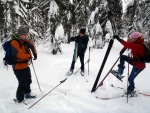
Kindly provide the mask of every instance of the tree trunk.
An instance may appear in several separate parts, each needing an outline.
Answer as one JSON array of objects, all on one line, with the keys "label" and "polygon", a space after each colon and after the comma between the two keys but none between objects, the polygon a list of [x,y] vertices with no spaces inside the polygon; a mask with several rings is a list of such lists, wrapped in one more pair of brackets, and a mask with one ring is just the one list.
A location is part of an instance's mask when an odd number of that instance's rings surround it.
[{"label": "tree trunk", "polygon": [[15,22],[16,24],[15,19],[16,14],[15,13],[15,9],[13,8],[14,4],[14,0],[13,1],[9,1],[10,6],[10,10],[11,20],[11,34],[15,34],[16,26]]}]

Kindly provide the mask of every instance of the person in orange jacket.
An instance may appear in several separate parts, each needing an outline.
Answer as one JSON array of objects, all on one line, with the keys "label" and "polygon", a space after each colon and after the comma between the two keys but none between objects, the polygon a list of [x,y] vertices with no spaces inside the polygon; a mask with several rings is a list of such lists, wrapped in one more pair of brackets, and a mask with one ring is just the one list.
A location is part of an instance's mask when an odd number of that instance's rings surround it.
[{"label": "person in orange jacket", "polygon": [[[13,65],[13,69],[14,73],[15,74],[19,84],[17,89],[16,96],[17,101],[20,103],[24,100],[24,97],[28,99],[31,98],[35,98],[36,96],[31,94],[31,90],[30,85],[32,82],[31,78],[31,74],[29,66],[29,61],[32,60],[32,56],[33,53],[34,58],[33,60],[36,60],[37,58],[37,53],[34,45],[28,39],[27,41],[29,29],[27,26],[23,25],[18,28],[17,35],[14,37],[12,37],[16,39],[11,41],[11,53],[15,61],[17,61],[17,63]],[[32,55],[31,52],[31,50],[32,51]]]}]

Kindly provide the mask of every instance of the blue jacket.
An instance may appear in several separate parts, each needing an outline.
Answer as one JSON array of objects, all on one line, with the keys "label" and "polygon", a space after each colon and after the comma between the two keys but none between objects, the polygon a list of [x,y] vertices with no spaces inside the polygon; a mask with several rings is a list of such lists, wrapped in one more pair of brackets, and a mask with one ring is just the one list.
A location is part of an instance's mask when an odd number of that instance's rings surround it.
[{"label": "blue jacket", "polygon": [[78,53],[85,53],[85,52],[87,48],[87,46],[89,39],[87,35],[82,36],[84,37],[77,36],[75,37],[71,37],[71,41],[75,41],[77,43],[78,47]]}]

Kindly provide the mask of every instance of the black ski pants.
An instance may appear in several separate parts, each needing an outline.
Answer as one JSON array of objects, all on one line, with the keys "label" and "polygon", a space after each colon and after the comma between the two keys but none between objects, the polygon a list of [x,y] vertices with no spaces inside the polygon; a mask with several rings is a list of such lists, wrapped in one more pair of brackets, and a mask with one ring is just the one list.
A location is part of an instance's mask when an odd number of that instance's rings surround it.
[{"label": "black ski pants", "polygon": [[24,94],[26,93],[30,93],[31,92],[30,85],[32,83],[30,69],[28,66],[27,68],[19,70],[13,69],[14,73],[15,74],[18,81],[18,86],[17,90],[16,95],[18,101],[23,101],[24,99]]},{"label": "black ski pants", "polygon": [[[79,56],[81,65],[81,70],[84,70],[84,53],[77,53],[77,59]],[[74,66],[76,61],[74,58],[75,53],[74,53],[72,62],[71,67],[71,68],[69,69],[74,70]]]}]

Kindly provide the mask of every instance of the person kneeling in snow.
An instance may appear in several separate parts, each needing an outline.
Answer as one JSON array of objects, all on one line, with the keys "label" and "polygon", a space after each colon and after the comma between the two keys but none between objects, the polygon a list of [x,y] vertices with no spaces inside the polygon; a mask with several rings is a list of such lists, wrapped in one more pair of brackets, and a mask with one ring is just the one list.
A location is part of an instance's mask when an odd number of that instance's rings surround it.
[{"label": "person kneeling in snow", "polygon": [[87,48],[87,45],[89,40],[88,36],[85,35],[85,31],[86,31],[83,27],[82,29],[81,27],[79,36],[73,37],[71,37],[71,41],[75,41],[75,46],[73,58],[72,63],[70,68],[70,72],[69,70],[68,75],[71,75],[73,72],[75,63],[78,56],[80,57],[81,67],[81,75],[84,76],[84,55]]},{"label": "person kneeling in snow", "polygon": [[35,95],[31,94],[30,84],[32,83],[31,76],[31,74],[29,66],[28,67],[29,63],[28,63],[32,58],[32,56],[30,50],[30,48],[34,57],[33,61],[37,59],[37,53],[35,48],[33,44],[28,40],[27,40],[29,29],[28,27],[24,25],[25,26],[20,26],[18,29],[16,37],[15,34],[12,38],[16,40],[12,40],[11,45],[11,52],[13,57],[17,62],[17,63],[13,65],[13,69],[14,73],[15,74],[19,84],[18,83],[18,88],[16,94],[17,99],[18,103],[21,103],[24,99],[24,97],[28,99],[31,98],[35,98]]},{"label": "person kneeling in snow", "polygon": [[110,72],[116,76],[118,77],[116,78],[122,79],[123,77],[122,75],[125,67],[124,65],[125,61],[132,65],[133,65],[133,66],[132,70],[128,79],[129,83],[129,85],[127,89],[127,94],[132,94],[130,93],[134,92],[135,84],[134,85],[134,80],[136,77],[146,66],[144,61],[139,61],[138,59],[142,58],[143,56],[144,58],[144,44],[143,46],[144,39],[142,34],[138,32],[133,32],[130,36],[129,42],[127,42],[119,38],[119,36],[115,35],[114,34],[113,38],[118,40],[124,47],[123,49],[129,48],[130,50],[131,48],[131,53],[133,57],[134,58],[124,55],[123,56],[120,52],[121,57],[120,55],[120,63],[118,65],[118,70],[112,70],[112,72]]}]

